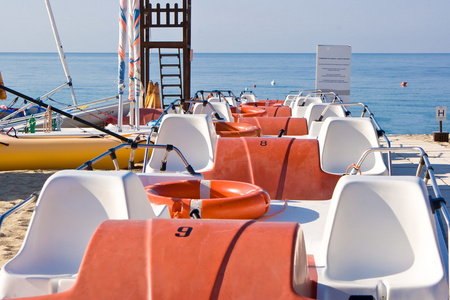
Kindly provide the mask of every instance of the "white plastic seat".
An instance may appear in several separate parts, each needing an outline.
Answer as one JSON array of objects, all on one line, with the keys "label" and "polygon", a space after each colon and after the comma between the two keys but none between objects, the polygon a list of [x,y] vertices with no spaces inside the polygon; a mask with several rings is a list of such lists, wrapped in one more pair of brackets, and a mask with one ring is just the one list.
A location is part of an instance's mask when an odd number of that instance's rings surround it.
[{"label": "white plastic seat", "polygon": [[59,281],[76,276],[87,245],[95,229],[104,221],[110,219],[148,219],[156,217],[149,202],[142,184],[137,175],[131,172],[123,171],[116,172],[94,171],[71,171],[61,171],[51,176],[44,185],[40,195],[25,238],[22,247],[16,256],[4,265],[0,272],[0,298],[11,298],[49,294],[57,291]]},{"label": "white plastic seat", "polygon": [[283,103],[283,106],[290,106],[292,109],[292,106],[291,106],[295,101],[295,100],[299,98],[299,95],[297,94],[288,94],[285,99]]},{"label": "white plastic seat", "polygon": [[[334,117],[340,117],[342,118],[347,117],[345,112],[341,106],[329,106],[329,103],[311,103],[305,110],[304,114],[308,124],[308,132],[311,137],[317,138],[322,126],[327,118]],[[329,107],[323,116],[321,121],[317,121],[328,105]]]},{"label": "white plastic seat", "polygon": [[[307,120],[308,125],[308,129],[310,127],[312,122],[316,121],[324,111],[327,106],[329,106],[329,103],[310,103],[306,108],[304,115],[304,116]],[[345,112],[341,106],[330,106],[328,110],[325,113],[322,120],[323,121],[330,117],[346,117],[346,116]]]},{"label": "white plastic seat", "polygon": [[226,101],[214,102],[215,101],[211,102],[210,103],[215,110],[215,112],[212,110],[211,106],[207,105],[205,106],[204,107],[202,103],[196,103],[193,108],[193,114],[208,114],[213,120],[217,120],[215,117],[215,113],[216,111],[217,112],[219,116],[224,120],[222,121],[231,122],[235,120],[233,119],[231,111],[230,106]]},{"label": "white plastic seat", "polygon": [[[311,97],[308,96],[304,97],[299,97],[292,102],[291,104],[292,112],[292,116],[297,117],[304,117],[306,116],[308,107],[315,104],[325,104],[320,97]],[[309,115],[312,112],[308,112]]]},{"label": "white plastic seat", "polygon": [[[380,146],[377,133],[374,127],[372,120],[369,118],[350,117],[346,118],[332,117],[324,121],[318,137],[322,170],[329,173],[340,175],[345,174],[349,166],[358,162],[362,154],[367,150],[371,148]],[[377,152],[368,155],[361,167],[362,174],[378,175],[387,174],[387,168],[383,160],[381,153]]]},{"label": "white plastic seat", "polygon": [[167,114],[185,114],[185,113],[182,107],[178,106],[174,106],[176,107],[173,107],[168,110],[167,109]]},{"label": "white plastic seat", "polygon": [[224,97],[227,102],[230,106],[238,107],[241,104],[237,102],[235,98],[236,97],[230,96],[226,96]]},{"label": "white plastic seat", "polygon": [[[298,95],[294,97],[290,102],[289,104],[289,100],[285,100],[285,105],[289,105],[291,108],[292,109],[293,109],[298,106],[300,105],[297,103],[301,102],[302,103],[306,96],[298,96]],[[305,106],[306,108],[306,105]]]},{"label": "white plastic seat", "polygon": [[242,94],[240,98],[242,103],[249,103],[256,102],[258,101],[255,95],[253,94],[244,94],[243,96]]},{"label": "white plastic seat", "polygon": [[235,97],[231,96],[227,96],[219,97],[215,96],[208,99],[209,102],[223,102],[224,99],[230,106],[238,107],[239,105],[240,104],[236,101]]},{"label": "white plastic seat", "polygon": [[220,102],[220,98],[216,96],[208,98],[208,101],[211,102]]},{"label": "white plastic seat", "polygon": [[324,231],[323,252],[317,256],[319,275],[318,299],[351,299],[351,295],[372,295],[376,299],[448,299],[448,288],[446,283],[445,266],[440,256],[438,239],[435,233],[435,225],[429,202],[426,187],[420,178],[412,176],[344,176],[339,180],[332,198]]},{"label": "white plastic seat", "polygon": [[[161,145],[170,144],[178,148],[191,166],[198,172],[209,170],[213,166],[217,137],[214,125],[209,115],[202,114],[192,115],[167,115],[163,117],[155,142],[155,144]],[[165,153],[166,149],[153,149],[152,154],[146,168],[146,172],[151,173],[156,172],[160,172],[161,163]],[[179,156],[171,151],[167,157],[167,172],[185,172],[186,168]]]}]

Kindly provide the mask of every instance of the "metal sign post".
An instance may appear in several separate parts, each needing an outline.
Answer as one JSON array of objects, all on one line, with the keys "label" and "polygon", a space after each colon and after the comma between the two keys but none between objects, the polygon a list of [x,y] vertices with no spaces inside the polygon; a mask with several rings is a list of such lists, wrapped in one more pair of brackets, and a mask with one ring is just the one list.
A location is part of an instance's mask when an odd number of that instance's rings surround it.
[{"label": "metal sign post", "polygon": [[446,121],[447,111],[447,107],[445,106],[437,106],[436,109],[436,120],[439,121],[439,132],[433,132],[433,137],[434,141],[444,142],[448,142],[449,141],[448,136],[448,132],[443,132],[442,129],[442,121]]}]

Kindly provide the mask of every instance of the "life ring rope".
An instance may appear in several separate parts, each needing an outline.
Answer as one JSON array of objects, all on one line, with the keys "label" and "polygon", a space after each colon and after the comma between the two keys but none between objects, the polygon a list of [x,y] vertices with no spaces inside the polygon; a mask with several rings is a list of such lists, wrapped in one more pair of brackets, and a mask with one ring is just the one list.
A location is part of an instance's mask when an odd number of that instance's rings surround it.
[{"label": "life ring rope", "polygon": [[287,206],[287,200],[283,200],[284,202],[283,208],[279,211],[275,213],[270,215],[266,215],[261,217],[257,219],[259,221],[271,218],[279,214],[280,214],[286,210]]},{"label": "life ring rope", "polygon": [[352,168],[358,171],[360,175],[362,174],[361,167],[359,167],[355,164],[351,164],[347,169],[345,175],[349,175],[349,172],[351,168]]}]

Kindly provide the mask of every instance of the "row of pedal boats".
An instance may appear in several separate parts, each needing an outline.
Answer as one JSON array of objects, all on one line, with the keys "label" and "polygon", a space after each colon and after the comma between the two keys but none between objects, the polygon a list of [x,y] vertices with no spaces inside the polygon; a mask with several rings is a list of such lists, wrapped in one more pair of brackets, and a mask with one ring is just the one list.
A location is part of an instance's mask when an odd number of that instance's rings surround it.
[{"label": "row of pedal boats", "polygon": [[[66,121],[62,121],[63,127],[58,130],[49,130],[37,125],[35,133],[23,132],[23,126],[28,126],[29,117],[17,123],[1,120],[0,125],[0,148],[2,152],[0,159],[0,170],[35,169],[59,169],[76,168],[86,161],[121,143],[117,138],[111,138],[103,132],[96,129],[84,127],[66,127]],[[282,123],[281,118],[273,119],[274,117],[304,117],[307,105],[303,103],[291,103],[292,110],[288,105],[291,101],[291,95],[287,96],[285,101],[258,101],[253,94],[243,94],[239,99],[230,91],[212,91],[207,94],[216,96],[211,98],[211,101],[223,102],[214,104],[220,115],[214,120],[221,119],[220,122],[214,122],[218,134],[223,137],[248,136],[261,135],[261,127],[265,134],[273,134],[273,129],[280,125],[275,124],[272,127],[272,122]],[[105,120],[101,119],[96,115],[92,115],[85,111],[80,111],[77,113],[85,113],[85,118],[91,118],[90,122],[98,120],[108,123],[107,130],[138,142],[143,142],[148,136],[153,126],[147,126],[151,121],[155,122],[164,111],[160,109],[141,108],[139,116],[139,127],[130,125],[130,119],[127,115],[123,117],[123,125],[119,127],[116,118],[112,116]],[[191,101],[190,113],[212,112],[212,107],[203,107],[199,102],[208,98],[205,91],[198,91],[194,98],[198,101]],[[296,118],[291,120],[287,126],[290,132],[297,135],[307,135],[303,125],[294,130],[300,121]],[[121,168],[127,168],[130,151],[121,151],[118,155],[118,163]],[[245,122],[237,123],[239,118],[248,117],[261,117],[268,116],[273,120],[269,123],[267,118],[262,124],[255,124],[255,119],[249,119]],[[95,167],[102,169],[111,169],[115,166],[109,161],[98,161]],[[302,97],[307,99],[306,104],[324,101],[319,97],[314,97],[310,94]],[[135,160],[143,162],[143,151],[137,151]],[[314,115],[306,114],[306,120],[313,120]],[[176,112],[175,110],[165,110],[168,114]],[[229,107],[224,106],[224,101],[230,103]],[[101,115],[104,119],[107,114],[103,112]],[[129,112],[126,108],[123,113]],[[253,107],[262,105],[265,107]],[[128,104],[123,107],[128,108]],[[297,110],[302,110],[300,114]]]},{"label": "row of pedal boats", "polygon": [[[174,102],[155,120],[151,122],[147,142],[127,144],[123,143],[74,170],[60,171],[51,176],[42,188],[22,248],[0,271],[0,298],[53,299],[382,299],[449,299],[448,260],[448,213],[426,153],[420,148],[393,148],[368,107],[360,103],[342,103],[335,94],[333,101],[324,101],[324,93],[315,90],[288,96],[285,101],[266,101],[248,100],[238,106],[233,98],[208,92],[208,97]],[[95,162],[123,148],[145,150],[142,172],[90,170]],[[416,153],[422,158],[415,174],[398,174],[390,154],[398,151]],[[287,116],[271,115],[282,111],[291,113]]]}]

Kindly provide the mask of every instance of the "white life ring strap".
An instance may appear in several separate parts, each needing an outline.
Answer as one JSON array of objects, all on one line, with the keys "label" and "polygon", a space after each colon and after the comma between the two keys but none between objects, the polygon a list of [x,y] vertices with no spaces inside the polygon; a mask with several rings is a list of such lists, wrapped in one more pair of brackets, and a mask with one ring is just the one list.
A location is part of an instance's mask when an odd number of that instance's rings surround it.
[{"label": "white life ring strap", "polygon": [[199,189],[200,199],[191,199],[190,204],[190,213],[191,213],[196,210],[198,212],[198,216],[201,218],[202,203],[202,199],[209,199],[210,197],[211,185],[211,181],[209,180],[201,180],[200,182]]}]

